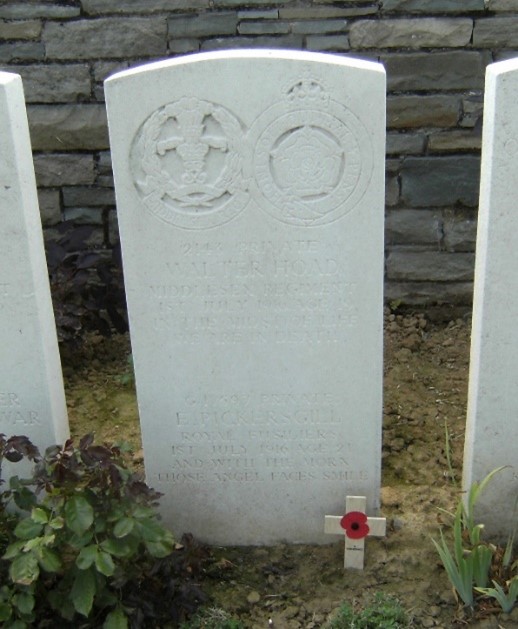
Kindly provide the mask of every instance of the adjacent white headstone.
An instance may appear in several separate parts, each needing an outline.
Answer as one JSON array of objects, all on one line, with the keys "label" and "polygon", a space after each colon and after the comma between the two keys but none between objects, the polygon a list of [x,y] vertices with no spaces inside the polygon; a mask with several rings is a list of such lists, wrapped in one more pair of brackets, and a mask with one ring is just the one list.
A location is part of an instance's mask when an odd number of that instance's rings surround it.
[{"label": "adjacent white headstone", "polygon": [[[56,333],[51,301],[29,134],[21,79],[18,75],[1,72],[0,77],[0,349],[0,432],[9,437],[13,435],[26,435],[42,452],[50,445],[64,442],[68,437],[68,423]],[[19,474],[19,465],[5,465],[1,474],[5,480],[10,473]]]},{"label": "adjacent white headstone", "polygon": [[282,51],[244,51],[203,54],[151,64],[113,76],[105,84],[147,481],[165,494],[161,502],[166,519],[178,533],[189,531],[207,542],[226,544],[258,544],[279,542],[326,542],[321,523],[324,515],[342,508],[344,492],[366,495],[368,512],[375,513],[379,506],[381,422],[385,74],[381,65],[327,55]]},{"label": "adjacent white headstone", "polygon": [[517,512],[513,513],[518,500],[518,214],[517,210],[518,188],[518,59],[488,65],[486,79],[480,199],[477,242],[467,430],[466,431],[463,486],[467,491],[474,481],[480,481],[491,471],[500,466],[510,466],[496,475],[480,498],[476,512],[477,520],[485,524],[488,536],[506,538],[516,524]]}]

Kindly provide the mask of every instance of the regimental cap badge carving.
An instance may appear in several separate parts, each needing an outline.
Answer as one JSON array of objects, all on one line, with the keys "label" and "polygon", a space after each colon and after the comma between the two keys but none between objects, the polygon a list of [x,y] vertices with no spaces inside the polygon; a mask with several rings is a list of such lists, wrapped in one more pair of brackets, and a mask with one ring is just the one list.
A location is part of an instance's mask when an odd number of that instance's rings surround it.
[{"label": "regimental cap badge carving", "polygon": [[321,80],[307,69],[300,78],[292,78],[283,91],[280,100],[266,110],[257,118],[248,134],[253,151],[253,172],[260,205],[268,214],[284,223],[310,227],[334,222],[353,208],[365,194],[372,172],[372,146],[368,133],[359,118],[349,108],[333,99]]},{"label": "regimental cap badge carving", "polygon": [[144,122],[134,141],[131,153],[131,165],[135,184],[147,209],[163,220],[181,227],[193,229],[203,229],[222,224],[230,220],[242,210],[248,201],[247,184],[243,174],[245,136],[241,123],[235,115],[221,105],[193,97],[184,97],[157,110]]},{"label": "regimental cap badge carving", "polygon": [[306,69],[302,76],[292,78],[279,93],[278,101],[260,113],[249,129],[227,108],[217,103],[191,96],[181,98],[154,111],[142,124],[133,141],[130,158],[133,181],[146,209],[165,222],[187,229],[206,229],[225,224],[237,216],[247,205],[252,191],[259,207],[271,217],[287,224],[312,227],[332,223],[354,208],[366,193],[373,169],[372,141],[358,114],[342,103],[334,100],[322,81]]}]

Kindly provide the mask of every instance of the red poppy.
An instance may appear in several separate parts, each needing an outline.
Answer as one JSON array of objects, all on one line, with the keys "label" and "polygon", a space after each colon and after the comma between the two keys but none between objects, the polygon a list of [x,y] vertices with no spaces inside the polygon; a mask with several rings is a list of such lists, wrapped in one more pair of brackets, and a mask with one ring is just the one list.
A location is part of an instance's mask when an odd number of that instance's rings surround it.
[{"label": "red poppy", "polygon": [[365,513],[352,511],[343,516],[340,522],[341,527],[345,530],[347,537],[354,539],[361,539],[367,536],[370,530],[367,521],[367,516]]}]

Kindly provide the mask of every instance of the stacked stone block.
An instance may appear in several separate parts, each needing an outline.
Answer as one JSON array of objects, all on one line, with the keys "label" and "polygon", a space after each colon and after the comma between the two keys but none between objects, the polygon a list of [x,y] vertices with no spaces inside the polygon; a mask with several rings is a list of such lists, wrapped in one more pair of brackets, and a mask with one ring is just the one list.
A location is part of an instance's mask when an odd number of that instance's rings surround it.
[{"label": "stacked stone block", "polygon": [[66,219],[98,227],[89,245],[107,249],[117,243],[117,225],[102,82],[111,73],[149,61],[182,54],[230,48],[263,47],[306,49],[380,61],[386,67],[388,82],[386,268],[386,300],[412,304],[439,302],[468,303],[471,298],[478,190],[484,71],[488,63],[518,55],[518,0],[42,0],[10,0],[0,3],[0,67],[23,75],[42,212],[47,237],[52,238],[57,225]]}]

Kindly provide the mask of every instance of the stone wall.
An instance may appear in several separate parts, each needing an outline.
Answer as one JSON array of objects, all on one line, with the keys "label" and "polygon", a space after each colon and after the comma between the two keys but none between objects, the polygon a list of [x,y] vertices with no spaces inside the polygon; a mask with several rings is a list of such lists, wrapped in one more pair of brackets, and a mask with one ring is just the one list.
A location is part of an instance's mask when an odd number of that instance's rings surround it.
[{"label": "stone wall", "polygon": [[386,267],[386,300],[409,303],[454,302],[468,303],[471,299],[478,190],[484,75],[486,64],[518,54],[518,0],[9,0],[0,2],[0,62],[2,68],[23,75],[43,220],[48,238],[54,237],[58,225],[65,220],[98,226],[89,241],[90,247],[109,248],[117,243],[117,226],[102,81],[113,72],[156,59],[193,52],[242,47],[272,47],[323,51],[381,61],[387,69],[388,83]]}]

